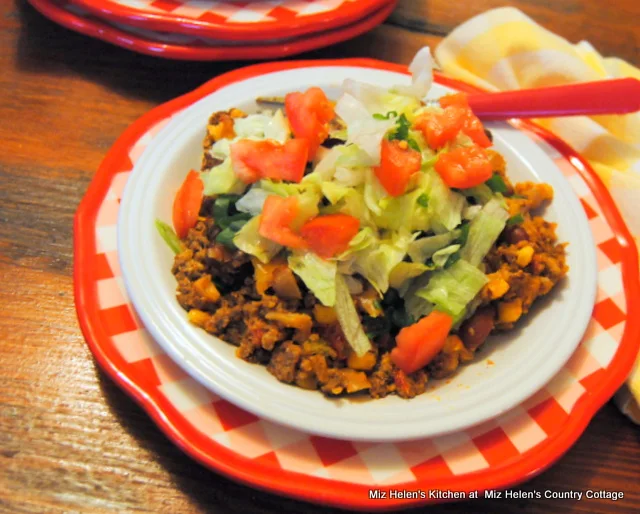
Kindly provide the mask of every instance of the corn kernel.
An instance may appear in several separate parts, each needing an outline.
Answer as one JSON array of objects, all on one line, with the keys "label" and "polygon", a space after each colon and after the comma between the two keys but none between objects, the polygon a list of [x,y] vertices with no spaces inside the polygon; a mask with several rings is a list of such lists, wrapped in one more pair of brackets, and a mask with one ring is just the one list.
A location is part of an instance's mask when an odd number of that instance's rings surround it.
[{"label": "corn kernel", "polygon": [[302,295],[297,283],[296,279],[291,269],[283,265],[275,270],[273,278],[273,288],[276,295],[281,298],[290,299],[301,299]]},{"label": "corn kernel", "polygon": [[313,312],[315,320],[320,324],[325,325],[329,325],[335,323],[337,319],[335,311],[332,307],[329,307],[318,304],[313,306]]},{"label": "corn kernel", "polygon": [[355,370],[370,370],[375,366],[376,360],[376,355],[372,352],[368,352],[361,356],[359,356],[353,352],[351,352],[348,357],[347,362],[348,367]]},{"label": "corn kernel", "polygon": [[527,245],[517,251],[517,263],[519,267],[523,268],[529,265],[532,259],[534,252],[533,246]]},{"label": "corn kernel", "polygon": [[208,134],[214,143],[215,142],[223,138],[223,135],[225,131],[225,127],[223,123],[220,123],[216,125],[208,125],[207,130]]},{"label": "corn kernel", "polygon": [[298,372],[295,379],[295,384],[304,389],[313,390],[317,389],[318,385],[316,377],[313,373],[305,372]]},{"label": "corn kernel", "polygon": [[510,287],[508,282],[501,278],[495,278],[490,281],[486,286],[489,293],[491,299],[496,299],[500,298],[505,295],[508,291]]},{"label": "corn kernel", "polygon": [[450,334],[452,335],[447,336],[443,349],[444,353],[458,353],[463,346],[463,344],[461,340],[460,337],[454,334]]},{"label": "corn kernel", "polygon": [[200,310],[196,309],[191,309],[188,313],[188,320],[193,324],[200,327],[203,327],[208,319],[209,319],[210,315]]},{"label": "corn kernel", "polygon": [[194,287],[197,292],[205,299],[212,302],[217,302],[220,298],[220,293],[211,279],[211,276],[207,274],[208,275],[204,275],[194,282]]},{"label": "corn kernel", "polygon": [[275,260],[268,263],[263,263],[252,257],[253,266],[255,271],[254,275],[256,291],[263,296],[268,288],[272,287],[276,271],[284,263]]},{"label": "corn kernel", "polygon": [[362,390],[369,389],[371,385],[365,373],[348,369],[343,371],[343,375],[345,379],[345,383],[347,392],[350,393],[356,392]]},{"label": "corn kernel", "polygon": [[512,301],[498,304],[498,318],[501,323],[513,323],[517,321],[522,314],[522,298],[517,298]]},{"label": "corn kernel", "polygon": [[460,361],[465,363],[473,360],[475,356],[473,351],[470,350],[463,346],[460,351],[459,354]]},{"label": "corn kernel", "polygon": [[264,316],[268,320],[275,321],[281,325],[288,328],[293,328],[296,330],[293,339],[298,342],[303,342],[307,340],[311,334],[311,331],[313,323],[311,317],[306,314],[289,312],[269,312]]}]

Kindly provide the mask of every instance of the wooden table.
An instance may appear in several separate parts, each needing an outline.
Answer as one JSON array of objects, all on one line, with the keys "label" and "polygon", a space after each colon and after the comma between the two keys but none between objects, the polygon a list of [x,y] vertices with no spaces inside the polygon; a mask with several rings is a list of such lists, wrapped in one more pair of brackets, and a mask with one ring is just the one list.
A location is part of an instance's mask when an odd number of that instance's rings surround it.
[{"label": "wooden table", "polygon": [[[164,437],[147,416],[98,369],[77,326],[72,289],[72,220],[75,210],[103,156],[123,130],[144,112],[242,63],[200,63],[174,62],[138,55],[65,30],[39,15],[23,0],[11,0],[0,4],[0,199],[0,302],[0,512],[97,512],[101,511],[184,512],[325,512],[324,509],[262,493],[234,483],[194,463]],[[525,490],[621,490],[626,495],[622,501],[526,501],[487,500],[442,506],[446,512],[640,512],[640,431],[610,403],[600,411],[577,444],[557,464],[524,486]],[[434,45],[456,25],[473,14],[505,3],[497,0],[454,2],[443,0],[405,0],[386,24],[359,38],[303,57],[372,56],[405,64],[423,44]],[[573,41],[588,39],[605,55],[616,55],[638,64],[640,3],[635,0],[620,0],[604,4],[598,0],[518,0],[513,3],[551,29]]]}]

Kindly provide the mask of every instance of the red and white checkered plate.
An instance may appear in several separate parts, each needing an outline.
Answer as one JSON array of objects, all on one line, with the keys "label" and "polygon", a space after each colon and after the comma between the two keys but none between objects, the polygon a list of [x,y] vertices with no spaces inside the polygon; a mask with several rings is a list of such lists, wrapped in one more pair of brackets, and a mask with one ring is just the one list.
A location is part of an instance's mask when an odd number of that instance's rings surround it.
[{"label": "red and white checkered plate", "polygon": [[99,17],[111,21],[153,30],[204,36],[221,39],[244,41],[262,41],[266,39],[300,36],[332,29],[356,22],[389,4],[393,0],[228,0],[224,1],[210,0],[69,0],[74,4]]},{"label": "red and white checkered plate", "polygon": [[202,31],[160,31],[136,24],[130,25],[128,21],[104,19],[69,0],[26,0],[39,12],[53,21],[71,30],[139,53],[172,59],[202,61],[254,60],[281,58],[332,45],[355,37],[367,32],[383,22],[392,12],[398,0],[389,0],[380,8],[371,12],[354,22],[299,36],[291,37],[275,32],[270,38],[262,37],[258,40],[223,39],[211,37]]},{"label": "red and white checkered plate", "polygon": [[[531,123],[518,123],[555,161],[584,206],[597,248],[598,292],[592,318],[580,346],[558,375],[534,396],[500,417],[464,431],[440,437],[400,443],[371,443],[329,439],[300,432],[263,420],[220,398],[186,375],[147,334],[128,300],[119,269],[116,224],[120,198],[133,165],[163,125],[184,108],[217,89],[243,79],[278,70],[323,65],[346,65],[406,72],[406,67],[365,59],[337,61],[306,61],[257,65],[222,75],[192,92],[156,108],[134,123],[113,146],[102,164],[78,210],[75,219],[75,287],[77,311],[89,347],[104,370],[145,409],[163,431],[194,459],[228,476],[261,489],[319,503],[369,511],[393,509],[433,501],[429,499],[369,499],[369,488],[401,488],[407,490],[446,490],[467,491],[508,487],[529,478],[552,464],[576,441],[594,414],[625,380],[640,346],[640,282],[638,278],[638,255],[632,240],[606,189],[588,165],[566,144]],[[471,89],[464,84],[438,75],[436,81],[461,90]]]}]

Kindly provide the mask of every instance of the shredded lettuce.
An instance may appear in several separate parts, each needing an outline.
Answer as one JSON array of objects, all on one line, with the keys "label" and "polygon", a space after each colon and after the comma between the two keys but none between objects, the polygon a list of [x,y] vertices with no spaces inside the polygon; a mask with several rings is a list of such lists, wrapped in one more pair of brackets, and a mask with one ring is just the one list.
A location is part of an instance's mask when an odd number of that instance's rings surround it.
[{"label": "shredded lettuce", "polygon": [[298,228],[306,220],[318,214],[318,204],[320,203],[322,195],[320,188],[315,184],[295,184],[279,183],[267,179],[261,181],[253,186],[250,190],[237,201],[235,205],[239,211],[256,215],[262,212],[262,209],[267,197],[271,195],[276,195],[285,197],[290,196],[296,196],[299,203],[299,214],[293,223],[294,228]]},{"label": "shredded lettuce", "polygon": [[354,144],[347,145],[338,145],[329,150],[320,160],[312,172],[305,176],[302,180],[302,184],[320,184],[324,182],[334,180],[344,186],[356,186],[364,182],[364,170],[369,167],[370,158],[364,151]]},{"label": "shredded lettuce", "polygon": [[[364,192],[364,201],[368,209],[376,216],[380,216],[383,214],[382,201],[389,196],[376,177],[372,169],[369,169],[365,179]],[[378,223],[379,219],[376,219],[376,223]]]},{"label": "shredded lettuce", "polygon": [[464,220],[471,220],[481,211],[482,207],[481,205],[467,205],[463,210],[462,215]]},{"label": "shredded lettuce", "polygon": [[243,139],[247,138],[254,139],[271,139],[283,143],[289,138],[290,130],[288,123],[280,109],[274,115],[260,114],[253,114],[243,118],[234,118],[234,130],[238,139]]},{"label": "shredded lettuce", "polygon": [[403,261],[397,264],[391,271],[389,278],[389,286],[398,289],[402,289],[408,281],[421,275],[427,271],[433,269],[425,264],[412,262],[411,263]]},{"label": "shredded lettuce", "polygon": [[405,309],[408,315],[410,315],[414,320],[418,320],[427,315],[434,309],[434,305],[430,302],[416,295],[413,295],[406,299],[405,300]]},{"label": "shredded lettuce", "polygon": [[335,262],[325,260],[318,256],[312,252],[293,252],[288,259],[289,266],[295,274],[299,276],[306,285],[323,305],[333,307],[336,303],[336,275],[337,267]]},{"label": "shredded lettuce", "polygon": [[302,225],[308,220],[318,215],[319,214],[319,210],[318,206],[321,200],[322,195],[321,192],[316,189],[307,189],[307,190],[297,195],[298,203],[298,213],[291,225],[294,230],[299,230]]},{"label": "shredded lettuce", "polygon": [[265,138],[275,140],[283,144],[289,138],[291,131],[289,124],[281,110],[278,110],[265,128]]},{"label": "shredded lettuce", "polygon": [[343,91],[351,95],[363,104],[370,114],[382,114],[392,112],[399,114],[404,114],[408,117],[412,116],[414,111],[420,106],[419,100],[415,97],[395,93],[383,88],[350,79],[346,79],[343,83]]},{"label": "shredded lettuce", "polygon": [[439,250],[447,246],[459,236],[460,230],[454,230],[454,231],[427,237],[417,239],[410,244],[408,248],[408,254],[413,262],[423,263],[435,253]]},{"label": "shredded lettuce", "polygon": [[348,275],[343,275],[344,280],[348,287],[350,294],[355,295],[361,294],[364,289],[362,282],[358,279],[352,276]]},{"label": "shredded lettuce", "polygon": [[340,212],[357,218],[360,222],[361,226],[369,226],[373,224],[370,212],[365,204],[364,197],[359,189],[351,189],[349,193],[344,196],[340,202],[336,205],[337,209],[336,212]]},{"label": "shredded lettuce", "polygon": [[296,196],[307,191],[319,193],[319,186],[315,184],[306,184],[300,183],[300,184],[277,182],[269,179],[265,179],[258,182],[258,187],[270,193],[285,197],[290,196]]},{"label": "shredded lettuce", "polygon": [[356,168],[363,168],[368,167],[369,158],[366,152],[357,145],[355,144],[350,144],[343,147],[340,155],[337,160],[337,167]]},{"label": "shredded lettuce", "polygon": [[388,131],[396,125],[395,119],[376,119],[371,116],[364,104],[348,93],[344,93],[337,102],[335,109],[336,114],[341,117],[347,126],[348,143],[357,145],[365,152],[368,157],[367,165],[373,166],[380,164],[381,142]]},{"label": "shredded lettuce", "polygon": [[466,307],[476,296],[488,281],[486,275],[475,266],[464,260],[460,260],[448,268],[437,271],[432,274],[426,286],[416,291],[415,295],[432,303],[439,309],[450,314],[454,319],[454,323],[458,321],[464,317]]},{"label": "shredded lettuce", "polygon": [[[322,193],[320,187],[316,184],[312,183],[302,184],[293,184],[276,182],[269,180],[263,180],[259,182],[258,188],[266,192],[267,196],[273,194],[285,197],[294,196],[298,199],[299,210],[298,214],[292,223],[292,228],[298,230],[302,225],[307,220],[318,215],[319,211],[319,207],[322,197]],[[255,195],[262,194],[256,192]]]},{"label": "shredded lettuce", "polygon": [[418,200],[422,197],[427,198],[424,188],[419,188],[398,197],[385,197],[378,201],[381,212],[373,214],[376,223],[379,228],[394,230],[405,228],[411,231],[427,231],[430,227],[430,222],[427,199],[426,206]]},{"label": "shredded lettuce", "polygon": [[364,330],[349,291],[348,286],[341,274],[337,274],[335,278],[335,312],[346,340],[352,348],[356,355],[361,356],[371,349],[371,344]]},{"label": "shredded lettuce", "polygon": [[311,173],[305,176],[301,181],[303,184],[308,183],[314,183],[318,184],[322,182],[331,180],[335,172],[339,158],[342,156],[347,147],[344,145],[337,145],[324,154]]},{"label": "shredded lettuce", "polygon": [[238,211],[248,213],[255,216],[261,213],[266,199],[271,193],[259,187],[254,186],[234,204]]},{"label": "shredded lettuce", "polygon": [[400,297],[403,297],[406,312],[416,321],[430,313],[434,307],[432,303],[416,294],[416,293],[428,285],[431,273],[424,273],[413,280],[404,284],[399,290]]},{"label": "shredded lettuce", "polygon": [[503,208],[502,203],[499,199],[494,198],[486,204],[470,223],[467,239],[461,251],[461,258],[467,261],[474,266],[478,266],[482,261],[497,239],[504,228],[509,217],[508,212]]},{"label": "shredded lettuce", "polygon": [[236,175],[233,171],[231,164],[230,158],[226,158],[222,163],[207,172],[202,172],[200,176],[204,184],[204,195],[209,196],[221,194],[240,194],[245,190],[246,186]]},{"label": "shredded lettuce", "polygon": [[449,258],[454,254],[460,250],[461,246],[460,244],[453,244],[437,251],[433,254],[432,259],[434,266],[441,268],[445,267]]},{"label": "shredded lettuce", "polygon": [[429,201],[428,207],[432,230],[438,234],[450,231],[456,228],[462,221],[462,211],[466,204],[466,201],[464,196],[448,188],[438,173],[433,170],[429,170],[423,174],[424,185]]},{"label": "shredded lettuce", "polygon": [[230,139],[222,138],[214,143],[208,151],[211,156],[215,158],[224,160],[230,156],[230,146],[232,141]]},{"label": "shredded lettuce", "polygon": [[334,128],[330,126],[329,129],[330,130],[329,134],[329,138],[344,141],[346,141],[348,137],[346,128],[342,127],[338,127]]},{"label": "shredded lettuce", "polygon": [[355,253],[368,248],[378,243],[378,237],[370,227],[365,227],[360,230],[351,240],[349,243],[349,248],[337,257],[337,260],[346,260],[354,255]]},{"label": "shredded lettuce", "polygon": [[352,191],[352,189],[346,186],[341,185],[334,182],[323,182],[321,185],[321,190],[324,197],[328,199],[331,204],[335,205]]},{"label": "shredded lettuce", "polygon": [[481,184],[474,187],[462,190],[462,194],[465,196],[474,198],[477,202],[484,205],[491,200],[494,196],[493,191],[485,184]]},{"label": "shredded lettuce", "polygon": [[393,232],[389,238],[380,240],[375,244],[363,250],[356,252],[352,266],[353,271],[363,276],[377,291],[381,296],[389,289],[389,277],[395,266],[402,262],[407,252],[408,246],[418,233],[412,234],[405,229],[402,229],[396,232]]},{"label": "shredded lettuce", "polygon": [[334,179],[338,184],[349,187],[355,187],[364,183],[366,179],[366,173],[369,168],[339,166],[335,169]]},{"label": "shredded lettuce", "polygon": [[268,263],[284,247],[266,238],[262,237],[259,233],[260,216],[255,216],[250,220],[237,232],[233,238],[233,244],[240,250],[246,253],[254,256],[263,263]]},{"label": "shredded lettuce", "polygon": [[396,86],[392,89],[399,93],[412,96],[420,100],[424,99],[431,88],[433,80],[433,59],[429,47],[423,47],[414,57],[408,69],[412,74],[412,82],[411,86]]}]

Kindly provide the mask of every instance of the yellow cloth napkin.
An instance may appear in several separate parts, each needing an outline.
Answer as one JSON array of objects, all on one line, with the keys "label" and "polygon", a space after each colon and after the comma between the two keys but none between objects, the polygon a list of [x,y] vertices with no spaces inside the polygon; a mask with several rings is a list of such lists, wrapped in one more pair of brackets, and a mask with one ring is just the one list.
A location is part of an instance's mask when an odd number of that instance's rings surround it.
[{"label": "yellow cloth napkin", "polygon": [[[630,77],[640,78],[640,70],[618,58],[603,58],[588,42],[582,41],[575,45],[547,30],[517,9],[507,7],[490,10],[467,21],[458,27],[441,42],[435,52],[436,60],[446,74],[488,90],[504,90],[548,86],[609,78]],[[640,112],[631,115],[556,118],[536,121],[561,137],[588,160],[607,186],[635,239],[637,245],[640,241],[640,211],[637,206],[640,195]],[[615,397],[624,413],[640,425],[640,358],[624,387]]]}]

